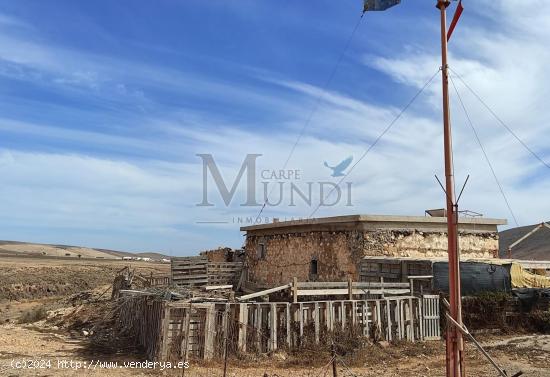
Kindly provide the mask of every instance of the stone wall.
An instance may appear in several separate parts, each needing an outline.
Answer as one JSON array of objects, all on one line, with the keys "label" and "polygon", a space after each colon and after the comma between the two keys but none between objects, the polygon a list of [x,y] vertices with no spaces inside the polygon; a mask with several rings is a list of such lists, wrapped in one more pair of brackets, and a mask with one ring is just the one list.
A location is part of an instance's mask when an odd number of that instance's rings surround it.
[{"label": "stone wall", "polygon": [[[247,234],[246,247],[246,260],[248,267],[248,280],[256,285],[269,287],[290,282],[294,276],[301,281],[345,281],[349,275],[358,280],[357,266],[364,256],[425,257],[447,257],[447,238],[445,233],[410,231],[358,231],[323,231],[259,236],[252,234]],[[460,233],[460,243],[461,255],[472,258],[495,258],[498,248],[498,233]],[[317,275],[311,275],[311,260],[317,260]],[[261,242],[266,246],[263,258],[259,255],[258,246]]]},{"label": "stone wall", "polygon": [[227,258],[227,254],[233,249],[229,248],[218,248],[218,249],[202,251],[200,254],[202,256],[206,256],[209,262],[225,262]]},{"label": "stone wall", "polygon": [[[365,256],[417,257],[435,258],[436,257],[447,257],[447,235],[443,232],[399,231],[379,231],[375,232],[365,232],[364,246],[363,249]],[[459,246],[462,255],[471,258],[493,258],[497,256],[498,248],[498,233],[471,233],[459,232]]]}]

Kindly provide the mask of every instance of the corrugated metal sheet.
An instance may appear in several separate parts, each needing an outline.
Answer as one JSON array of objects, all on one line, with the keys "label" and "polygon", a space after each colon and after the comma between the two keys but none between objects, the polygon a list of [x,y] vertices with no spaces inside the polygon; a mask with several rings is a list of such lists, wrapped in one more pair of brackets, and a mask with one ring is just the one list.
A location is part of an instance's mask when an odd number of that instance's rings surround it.
[{"label": "corrugated metal sheet", "polygon": [[[511,291],[510,265],[500,265],[487,263],[471,262],[460,262],[461,273],[462,295],[469,295],[482,292]],[[437,290],[448,292],[449,288],[448,276],[449,271],[447,262],[435,262],[433,265],[433,287]]]}]

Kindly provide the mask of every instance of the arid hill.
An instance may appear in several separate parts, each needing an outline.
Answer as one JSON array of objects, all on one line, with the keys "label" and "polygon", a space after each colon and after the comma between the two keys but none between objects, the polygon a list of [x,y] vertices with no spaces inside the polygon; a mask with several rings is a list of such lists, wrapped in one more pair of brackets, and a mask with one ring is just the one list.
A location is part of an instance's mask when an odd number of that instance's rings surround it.
[{"label": "arid hill", "polygon": [[169,259],[170,257],[159,253],[151,252],[134,253],[128,252],[77,246],[63,245],[42,244],[14,241],[0,241],[0,255],[36,256],[55,257],[68,257],[83,258],[106,259],[120,259],[123,257],[145,257],[159,260],[164,258]]},{"label": "arid hill", "polygon": [[[543,227],[512,249],[512,256],[514,259],[535,260],[550,260],[550,229]],[[504,230],[506,231],[499,232],[500,240],[499,253],[502,258],[508,258],[508,247],[535,228],[538,224]]]}]

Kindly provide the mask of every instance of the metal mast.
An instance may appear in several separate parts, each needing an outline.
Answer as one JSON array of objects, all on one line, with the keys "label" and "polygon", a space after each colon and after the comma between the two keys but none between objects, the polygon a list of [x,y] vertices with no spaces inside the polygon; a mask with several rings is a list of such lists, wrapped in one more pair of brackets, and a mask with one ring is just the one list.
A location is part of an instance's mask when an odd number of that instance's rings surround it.
[{"label": "metal mast", "polygon": [[[444,140],[445,173],[446,181],[446,207],[448,238],[449,284],[449,293],[450,315],[458,324],[462,325],[460,267],[460,255],[458,245],[458,212],[455,200],[452,142],[449,96],[448,75],[446,9],[451,1],[443,0],[438,0],[437,5],[441,15],[441,41],[443,105]],[[453,325],[449,323],[447,327],[446,351],[447,377],[464,377],[463,358],[463,342],[462,333]]]}]

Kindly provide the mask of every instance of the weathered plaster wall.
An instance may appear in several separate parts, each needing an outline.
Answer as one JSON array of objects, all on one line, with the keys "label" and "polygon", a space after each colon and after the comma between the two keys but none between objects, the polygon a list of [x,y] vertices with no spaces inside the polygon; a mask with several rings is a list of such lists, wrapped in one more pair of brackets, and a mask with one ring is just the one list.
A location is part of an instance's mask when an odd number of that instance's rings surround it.
[{"label": "weathered plaster wall", "polygon": [[[437,232],[405,231],[378,231],[365,233],[364,256],[373,256],[414,257],[447,257],[447,237],[446,233]],[[479,233],[473,234],[471,233],[459,232],[459,246],[462,255],[472,258],[491,258],[496,257],[498,248],[498,233]]]},{"label": "weathered plaster wall", "polygon": [[[357,265],[364,256],[427,257],[447,257],[447,238],[445,233],[410,231],[385,231],[329,231],[268,235],[259,236],[248,234],[246,244],[246,257],[249,281],[261,285],[270,286],[289,283],[295,276],[301,281],[313,280],[310,271],[310,262],[314,257],[317,261],[318,273],[314,280],[321,281],[344,281],[351,275],[354,279],[358,279]],[[460,243],[461,255],[473,258],[494,258],[498,249],[498,233],[486,233],[472,234],[460,233]],[[257,247],[260,242],[265,244],[265,257],[258,259]]]}]

